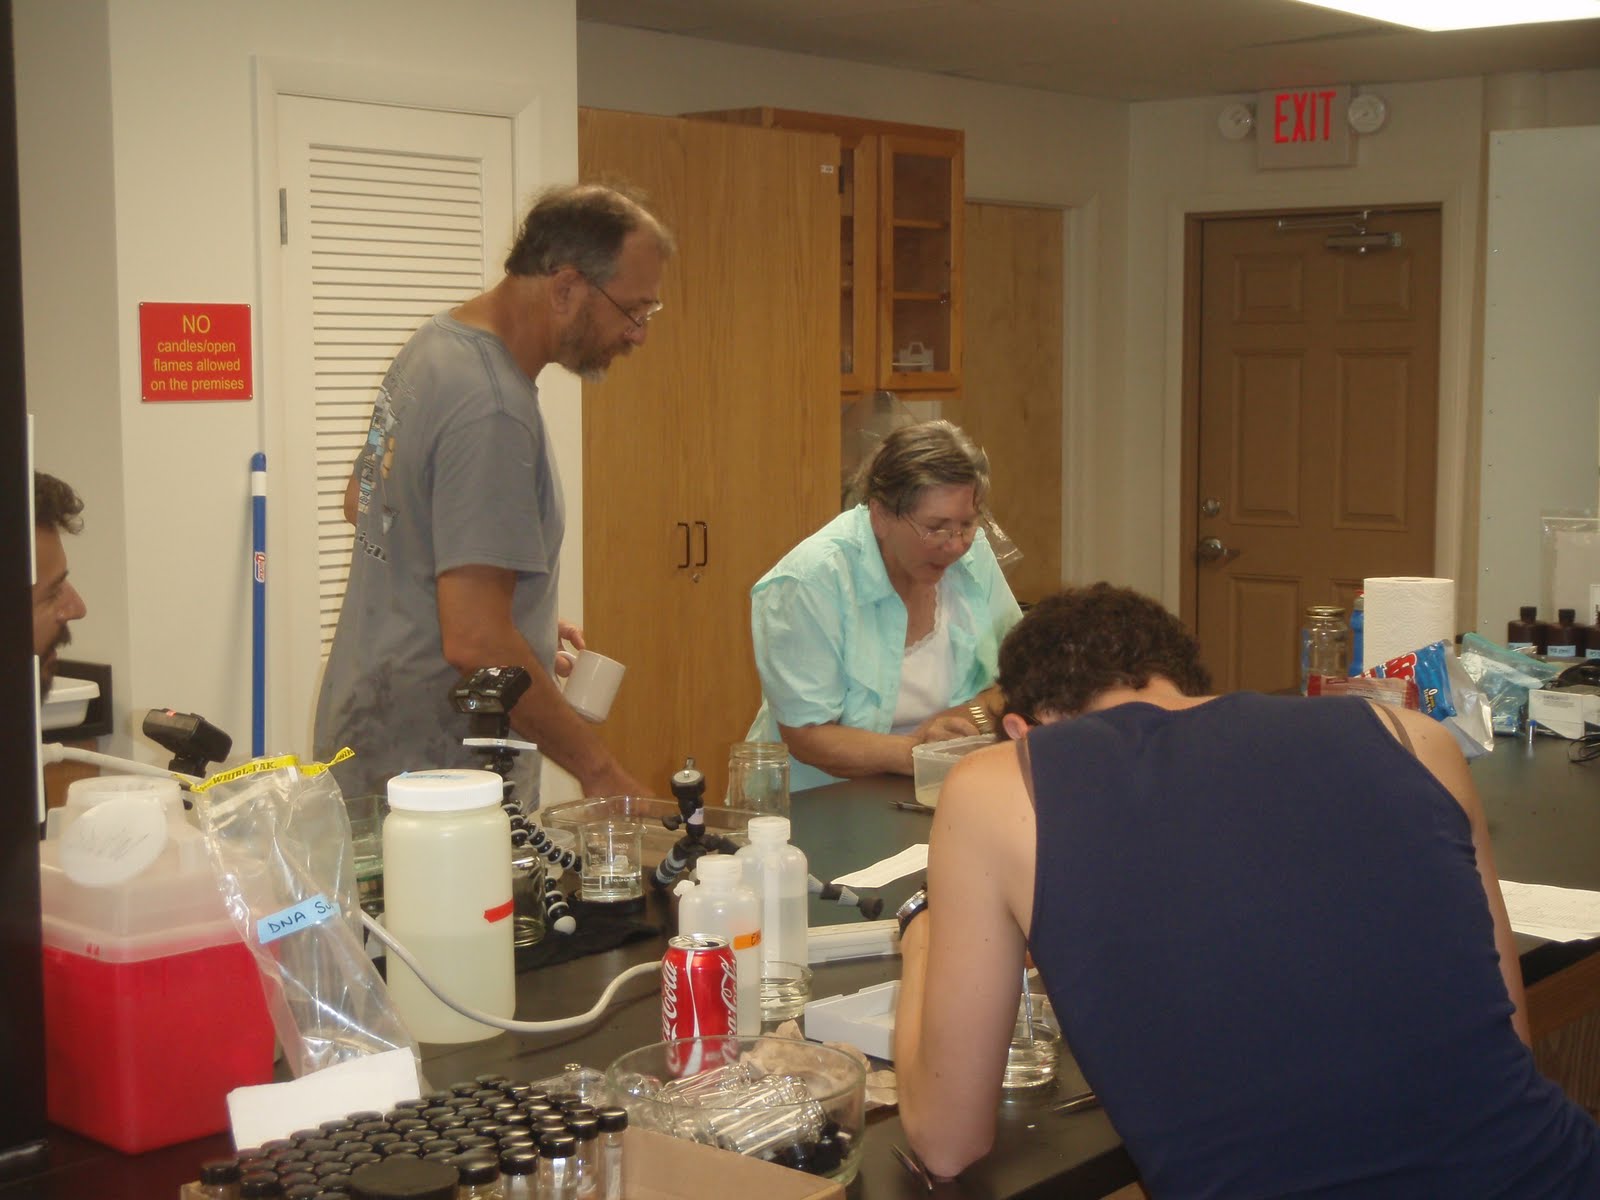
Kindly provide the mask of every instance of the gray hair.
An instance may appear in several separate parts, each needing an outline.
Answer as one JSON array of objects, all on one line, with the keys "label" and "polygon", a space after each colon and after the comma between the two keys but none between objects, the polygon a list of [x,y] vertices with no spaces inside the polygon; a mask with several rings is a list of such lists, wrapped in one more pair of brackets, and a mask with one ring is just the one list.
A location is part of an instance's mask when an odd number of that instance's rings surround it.
[{"label": "gray hair", "polygon": [[861,501],[876,501],[893,516],[905,516],[914,508],[923,489],[935,485],[973,486],[975,503],[981,511],[989,491],[989,461],[985,452],[959,427],[943,419],[901,426],[886,436],[872,457],[864,463],[857,476],[852,493]]},{"label": "gray hair", "polygon": [[646,207],[643,194],[623,185],[579,184],[555,186],[541,193],[526,218],[503,267],[512,276],[548,276],[568,265],[593,282],[601,285],[613,278],[625,237],[639,229],[651,233],[664,257],[670,257],[676,245],[670,232]]}]

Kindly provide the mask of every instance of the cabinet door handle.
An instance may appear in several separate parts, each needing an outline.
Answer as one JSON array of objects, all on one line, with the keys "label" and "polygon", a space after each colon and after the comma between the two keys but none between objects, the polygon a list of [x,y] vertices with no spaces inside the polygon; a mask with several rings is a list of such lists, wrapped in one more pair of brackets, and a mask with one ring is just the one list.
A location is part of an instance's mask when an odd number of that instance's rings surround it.
[{"label": "cabinet door handle", "polygon": [[681,569],[690,567],[690,549],[691,535],[688,523],[680,521],[675,523],[676,527],[680,529],[683,535],[682,552],[682,560],[676,565]]},{"label": "cabinet door handle", "polygon": [[698,567],[704,567],[708,565],[709,551],[708,522],[698,520],[693,523],[698,527],[701,533],[702,548],[700,558],[694,565]]}]

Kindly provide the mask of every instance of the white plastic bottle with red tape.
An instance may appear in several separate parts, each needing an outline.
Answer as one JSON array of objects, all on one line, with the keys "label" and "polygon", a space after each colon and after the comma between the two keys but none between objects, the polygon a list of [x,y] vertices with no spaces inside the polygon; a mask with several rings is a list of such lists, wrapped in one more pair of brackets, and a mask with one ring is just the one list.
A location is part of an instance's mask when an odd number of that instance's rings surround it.
[{"label": "white plastic bottle with red tape", "polygon": [[697,885],[684,880],[677,885],[679,933],[725,937],[733,948],[737,980],[737,1031],[740,1036],[755,1036],[760,1034],[761,908],[755,893],[743,882],[743,865],[732,856],[716,854],[701,856],[696,866]]},{"label": "white plastic bottle with red tape", "polygon": [[[405,773],[388,781],[389,813],[383,827],[385,928],[416,958],[424,972],[457,1000],[494,1016],[511,1017],[515,1012],[510,824],[501,806],[502,779],[486,770],[450,769]],[[388,989],[415,1039],[428,1043],[464,1043],[493,1037],[501,1030],[466,1017],[440,1001],[397,956],[389,955]]]}]

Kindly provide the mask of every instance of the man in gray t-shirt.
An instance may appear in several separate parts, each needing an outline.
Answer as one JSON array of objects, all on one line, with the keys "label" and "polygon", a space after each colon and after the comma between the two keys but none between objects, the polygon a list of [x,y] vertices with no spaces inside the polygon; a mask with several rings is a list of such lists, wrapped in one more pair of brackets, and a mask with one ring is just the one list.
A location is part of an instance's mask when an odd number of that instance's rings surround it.
[{"label": "man in gray t-shirt", "polygon": [[513,731],[576,776],[586,795],[645,792],[562,697],[551,675],[560,638],[582,649],[582,630],[558,620],[555,602],[565,514],[560,478],[538,403],[537,374],[552,361],[588,379],[598,379],[612,359],[645,342],[647,322],[659,308],[660,277],[672,247],[670,235],[636,200],[612,188],[586,185],[551,189],[531,209],[496,287],[425,324],[396,356],[379,391],[368,436],[346,490],[345,515],[357,528],[350,578],[317,707],[313,752],[323,760],[347,744],[357,755],[334,769],[346,796],[381,793],[389,777],[405,770],[484,763],[461,744],[468,722],[449,702],[450,687],[462,676],[484,666],[522,666],[533,682],[511,715]]}]

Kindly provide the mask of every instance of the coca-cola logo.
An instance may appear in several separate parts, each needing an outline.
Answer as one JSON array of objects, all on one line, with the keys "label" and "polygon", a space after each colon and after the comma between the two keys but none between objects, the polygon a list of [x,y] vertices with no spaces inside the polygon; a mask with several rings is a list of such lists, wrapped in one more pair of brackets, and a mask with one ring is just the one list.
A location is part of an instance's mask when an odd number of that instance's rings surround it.
[{"label": "coca-cola logo", "polygon": [[679,966],[670,956],[662,965],[662,1018],[663,1040],[670,1040],[675,1036],[674,1030],[678,1013],[678,982]]},{"label": "coca-cola logo", "polygon": [[722,961],[721,997],[729,1015],[730,1024],[736,1020],[737,1006],[737,978],[736,965],[730,954]]}]

